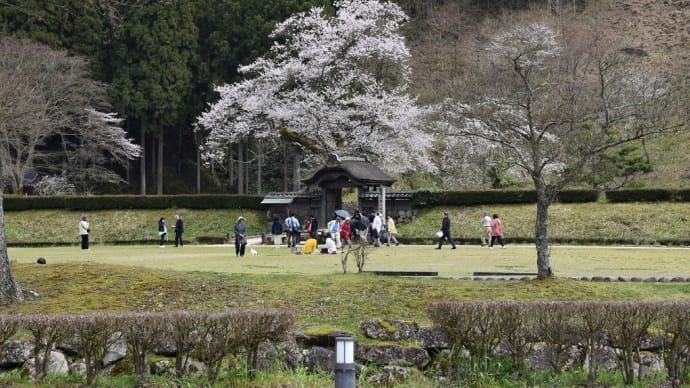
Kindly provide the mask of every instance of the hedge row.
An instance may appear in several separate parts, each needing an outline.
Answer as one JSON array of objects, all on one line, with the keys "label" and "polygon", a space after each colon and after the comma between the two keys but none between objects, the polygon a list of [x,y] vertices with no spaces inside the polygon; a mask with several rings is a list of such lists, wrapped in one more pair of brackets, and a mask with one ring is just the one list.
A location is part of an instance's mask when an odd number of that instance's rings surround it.
[{"label": "hedge row", "polygon": [[[417,206],[467,205],[504,204],[519,204],[536,203],[537,197],[535,190],[492,190],[490,191],[448,191],[440,192],[418,191],[413,194],[413,203]],[[569,190],[559,193],[557,201],[563,203],[574,203],[595,202],[599,199],[600,191],[589,189],[582,190]]]},{"label": "hedge row", "polygon": [[[536,203],[536,190],[492,190],[490,191],[448,191],[440,192],[418,191],[413,194],[412,201],[417,207],[432,206],[477,205],[500,204],[529,204]],[[625,202],[665,202],[669,201],[690,202],[690,189],[625,189],[627,190],[607,191],[603,193],[604,198],[610,202],[616,203]],[[599,191],[591,189],[582,189],[578,190],[566,190],[559,193],[555,200],[560,203],[576,203],[597,202],[602,195]]]},{"label": "hedge row", "polygon": [[[669,381],[675,385],[689,383],[690,360],[687,356],[687,351],[690,347],[690,302],[672,302],[650,303],[628,302],[430,302],[427,307],[427,312],[435,327],[445,334],[455,349],[466,349],[470,354],[470,361],[474,360],[480,368],[487,368],[486,360],[490,358],[496,345],[500,343],[510,356],[514,372],[524,371],[527,359],[531,354],[534,343],[544,343],[548,362],[556,374],[560,374],[568,359],[567,352],[572,346],[585,346],[588,355],[595,354],[608,346],[617,348],[619,367],[626,384],[633,384],[636,377],[640,377],[638,363],[640,350],[652,343],[657,343],[663,357]],[[597,374],[597,357],[589,357],[584,369],[588,370],[590,381],[595,381]],[[457,357],[455,365],[462,365],[462,357]]]},{"label": "hedge row", "polygon": [[7,195],[4,199],[4,210],[11,211],[16,211],[34,209],[64,209],[88,211],[97,210],[126,209],[165,209],[176,208],[199,209],[264,209],[260,203],[264,196],[257,195],[164,195],[160,196],[148,195],[144,196],[136,195],[79,196],[19,196]]},{"label": "hedge row", "polygon": [[[164,195],[160,196],[148,195],[71,196],[26,196],[6,195],[4,199],[4,209],[10,211],[37,209],[102,210],[121,209],[162,209],[177,208],[200,209],[265,209],[261,203],[263,195],[226,195],[201,194],[199,195]],[[414,192],[412,202],[416,207],[439,206],[506,204],[527,204],[536,203],[536,191],[530,190],[450,191],[434,192],[423,190]],[[604,193],[606,199],[611,202],[642,202],[675,201],[690,202],[690,189],[629,189],[631,190],[608,191]],[[582,189],[578,190],[567,190],[558,194],[556,201],[562,203],[577,203],[596,202],[600,198],[601,192],[591,189]]]},{"label": "hedge row", "polygon": [[689,202],[690,200],[690,189],[637,189],[631,190],[608,191],[604,193],[609,202],[664,202],[668,201]]},{"label": "hedge row", "polygon": [[151,382],[148,354],[166,344],[174,343],[176,357],[175,372],[178,377],[184,377],[188,372],[187,363],[190,356],[206,364],[209,381],[213,382],[217,377],[223,361],[227,356],[245,354],[250,375],[256,368],[256,356],[259,344],[265,341],[280,341],[286,338],[294,327],[297,317],[292,311],[284,309],[232,309],[219,312],[201,312],[181,311],[149,313],[66,315],[0,315],[0,351],[4,352],[9,340],[20,331],[30,332],[36,378],[40,382],[47,373],[50,353],[57,345],[69,347],[85,359],[87,385],[92,386],[97,376],[104,367],[102,361],[107,350],[117,342],[124,341],[131,356],[138,386],[146,386]]}]

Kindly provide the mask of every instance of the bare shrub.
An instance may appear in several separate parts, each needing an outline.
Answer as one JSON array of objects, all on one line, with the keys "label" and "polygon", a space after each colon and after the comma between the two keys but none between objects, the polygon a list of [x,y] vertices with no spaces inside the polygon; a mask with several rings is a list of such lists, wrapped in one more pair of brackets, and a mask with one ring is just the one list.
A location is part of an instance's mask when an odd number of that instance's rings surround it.
[{"label": "bare shrub", "polygon": [[248,376],[252,377],[257,369],[257,356],[259,345],[265,341],[279,341],[285,339],[287,335],[294,326],[297,318],[294,312],[284,309],[272,309],[270,310],[263,309],[259,310],[237,310],[232,314],[231,331],[233,340],[236,345],[236,349],[244,348],[247,354]]},{"label": "bare shrub", "polygon": [[577,341],[576,333],[582,331],[582,323],[579,318],[575,313],[576,309],[576,303],[566,302],[541,302],[533,305],[532,313],[534,314],[536,335],[545,343],[547,360],[554,371],[559,376],[567,359],[566,350]]},{"label": "bare shrub", "polygon": [[16,333],[19,327],[19,318],[15,316],[5,315],[0,315],[0,353],[4,347],[6,342]]},{"label": "bare shrub", "polygon": [[576,304],[576,314],[581,319],[582,325],[578,334],[585,340],[587,351],[589,355],[588,376],[589,383],[593,384],[596,380],[598,373],[598,355],[606,344],[606,333],[610,323],[606,304],[601,303],[591,302],[585,302]]},{"label": "bare shrub", "polygon": [[117,320],[127,343],[128,349],[132,357],[134,365],[134,369],[137,385],[142,386],[150,383],[151,377],[148,362],[148,355],[158,344],[164,330],[163,324],[165,316],[161,313],[132,313],[119,316]]},{"label": "bare shrub", "polygon": [[511,357],[513,370],[524,374],[527,357],[531,354],[533,349],[535,321],[533,315],[533,304],[518,302],[501,302],[495,307],[499,312],[497,326],[498,333]]},{"label": "bare shrub", "polygon": [[197,359],[204,363],[207,369],[207,375],[210,382],[212,383],[217,379],[223,359],[230,353],[230,348],[231,344],[229,334],[229,324],[230,320],[228,312],[214,312],[200,315],[199,325],[197,329],[199,340],[195,349],[194,353]]},{"label": "bare shrub", "polygon": [[[619,357],[619,364],[626,384],[633,384],[635,377],[635,359],[640,360],[640,346],[643,340],[649,336],[648,331],[652,323],[658,318],[659,312],[658,304],[654,303],[626,302],[620,303],[612,303],[608,304],[608,316],[611,321],[608,332],[609,337],[613,339],[619,347],[621,352],[621,357]],[[638,380],[640,376],[640,372],[638,367]]]},{"label": "bare shrub", "polygon": [[663,344],[662,352],[667,372],[668,381],[675,387],[688,384],[688,372],[690,369],[690,340],[690,303],[686,302],[669,302],[660,305],[659,322],[660,329],[664,334],[665,340]]},{"label": "bare shrub", "polygon": [[103,365],[102,361],[109,347],[120,339],[120,335],[112,335],[115,331],[114,325],[114,321],[111,315],[101,314],[97,314],[80,315],[72,316],[67,319],[70,335],[71,333],[70,343],[79,354],[83,356],[85,361],[87,385],[92,386],[96,383],[96,378],[102,369]]},{"label": "bare shrub", "polygon": [[477,360],[481,369],[485,371],[488,366],[488,360],[498,336],[498,328],[500,317],[499,304],[492,302],[432,302],[427,307],[427,312],[435,327],[444,333],[452,343],[456,345],[457,349],[464,347],[469,350],[471,356]]},{"label": "bare shrub", "polygon": [[202,323],[206,314],[202,312],[178,311],[166,313],[165,324],[165,333],[172,338],[176,345],[177,350],[175,360],[175,372],[178,377],[186,375],[187,364],[192,353],[198,348],[200,341],[200,333],[199,329],[203,327]]},{"label": "bare shrub", "polygon": [[44,379],[47,374],[51,353],[57,343],[63,339],[69,330],[69,321],[65,316],[59,315],[38,314],[23,317],[21,321],[21,328],[30,332],[33,337],[33,351],[35,375],[36,380],[40,382]]}]

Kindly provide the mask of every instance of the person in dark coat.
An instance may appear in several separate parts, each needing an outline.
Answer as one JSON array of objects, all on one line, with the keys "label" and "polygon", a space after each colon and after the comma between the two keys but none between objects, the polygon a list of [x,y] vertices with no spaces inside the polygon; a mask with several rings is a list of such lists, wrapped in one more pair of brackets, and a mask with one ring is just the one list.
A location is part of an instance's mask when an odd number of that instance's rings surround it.
[{"label": "person in dark coat", "polygon": [[309,223],[307,227],[308,232],[311,237],[315,239],[317,238],[318,234],[318,220],[312,215],[310,215]]},{"label": "person in dark coat", "polygon": [[243,257],[245,253],[245,249],[247,242],[247,229],[244,217],[239,217],[234,228],[235,238],[235,246],[236,256]]},{"label": "person in dark coat", "polygon": [[442,235],[439,239],[438,245],[436,249],[441,249],[444,238],[448,240],[452,247],[452,249],[456,249],[455,243],[451,237],[451,224],[448,212],[444,212],[443,215],[441,229]]},{"label": "person in dark coat", "polygon": [[271,231],[276,248],[278,248],[279,247],[282,240],[283,226],[278,216],[275,216],[272,224]]},{"label": "person in dark coat", "polygon": [[175,215],[176,222],[174,227],[175,231],[175,247],[181,247],[183,246],[183,242],[182,237],[184,231],[184,227],[182,218],[178,215]]}]

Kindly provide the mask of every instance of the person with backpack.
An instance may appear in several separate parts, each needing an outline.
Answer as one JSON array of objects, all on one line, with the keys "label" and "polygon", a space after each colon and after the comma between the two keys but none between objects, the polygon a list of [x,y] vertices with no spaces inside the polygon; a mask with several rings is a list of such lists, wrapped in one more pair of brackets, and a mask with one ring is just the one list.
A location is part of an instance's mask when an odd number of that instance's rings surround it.
[{"label": "person with backpack", "polygon": [[299,241],[300,237],[300,224],[297,218],[294,213],[291,213],[289,217],[285,221],[286,228],[287,244],[288,248],[295,247]]}]

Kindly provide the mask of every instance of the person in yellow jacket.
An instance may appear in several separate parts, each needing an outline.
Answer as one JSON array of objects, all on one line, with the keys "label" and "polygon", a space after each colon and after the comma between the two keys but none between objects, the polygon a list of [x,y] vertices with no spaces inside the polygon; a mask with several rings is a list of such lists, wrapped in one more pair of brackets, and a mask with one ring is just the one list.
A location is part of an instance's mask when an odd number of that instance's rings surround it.
[{"label": "person in yellow jacket", "polygon": [[387,235],[387,246],[390,246],[391,242],[397,246],[399,243],[395,235],[397,234],[397,229],[395,224],[395,220],[389,215],[387,217],[387,223],[386,227]]},{"label": "person in yellow jacket", "polygon": [[303,249],[303,254],[312,254],[316,252],[317,248],[317,240],[314,238],[308,238],[305,243]]}]

